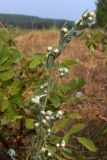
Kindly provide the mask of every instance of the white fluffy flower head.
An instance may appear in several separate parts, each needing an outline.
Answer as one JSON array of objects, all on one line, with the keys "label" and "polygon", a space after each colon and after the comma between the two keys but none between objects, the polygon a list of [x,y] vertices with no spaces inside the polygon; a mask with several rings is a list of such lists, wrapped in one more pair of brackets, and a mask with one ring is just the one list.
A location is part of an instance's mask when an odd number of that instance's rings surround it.
[{"label": "white fluffy flower head", "polygon": [[54,53],[59,53],[59,49],[57,47],[54,51]]},{"label": "white fluffy flower head", "polygon": [[34,125],[37,129],[40,125],[38,122],[34,124]]},{"label": "white fluffy flower head", "polygon": [[51,152],[48,152],[48,153],[49,158],[52,154]]},{"label": "white fluffy flower head", "polygon": [[39,103],[40,105],[40,100],[41,98],[46,96],[46,94],[43,94],[43,95],[32,97],[31,100],[32,102],[38,105]]},{"label": "white fluffy flower head", "polygon": [[67,33],[68,31],[67,27],[65,27],[61,29],[62,32]]},{"label": "white fluffy flower head", "polygon": [[52,110],[51,112],[50,110],[45,113],[50,116],[52,115]]},{"label": "white fluffy flower head", "polygon": [[62,140],[61,145],[61,147],[65,147],[65,142],[66,141]]},{"label": "white fluffy flower head", "polygon": [[48,49],[48,52],[52,51],[53,47],[52,46],[48,46],[47,51]]}]

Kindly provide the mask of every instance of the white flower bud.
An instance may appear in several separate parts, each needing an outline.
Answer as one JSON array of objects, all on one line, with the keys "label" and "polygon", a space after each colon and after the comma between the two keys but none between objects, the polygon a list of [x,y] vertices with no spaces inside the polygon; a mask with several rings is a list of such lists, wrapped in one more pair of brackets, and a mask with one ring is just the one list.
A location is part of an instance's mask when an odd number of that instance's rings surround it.
[{"label": "white flower bud", "polygon": [[45,120],[50,120],[50,117],[48,116],[44,117],[47,119]]},{"label": "white flower bud", "polygon": [[46,124],[47,122],[45,118],[44,120],[43,118],[42,123]]},{"label": "white flower bud", "polygon": [[61,29],[62,32],[67,33],[68,31],[69,30],[65,27]]},{"label": "white flower bud", "polygon": [[54,50],[54,53],[59,53],[59,49],[58,48]]},{"label": "white flower bud", "polygon": [[57,112],[58,115],[61,116],[65,113],[64,112],[60,110],[60,111]]},{"label": "white flower bud", "polygon": [[46,150],[43,146],[41,149],[42,152],[45,152]]},{"label": "white flower bud", "polygon": [[31,98],[31,101],[36,104],[40,104],[40,100],[41,98],[46,96],[46,94],[42,94],[44,95],[36,96]]},{"label": "white flower bud", "polygon": [[48,152],[48,153],[49,158],[52,154],[51,152]]},{"label": "white flower bud", "polygon": [[50,116],[52,115],[52,111],[47,111],[46,114]]},{"label": "white flower bud", "polygon": [[56,118],[53,116],[52,115],[51,120],[54,120]]},{"label": "white flower bud", "polygon": [[42,110],[41,113],[43,115],[45,115],[46,112]]},{"label": "white flower bud", "polygon": [[65,75],[65,74],[61,72],[59,76],[62,77],[66,76]]},{"label": "white flower bud", "polygon": [[47,87],[48,85],[47,81],[45,84],[44,82],[44,87]]},{"label": "white flower bud", "polygon": [[59,114],[56,114],[55,118],[56,116],[56,118],[60,118]]},{"label": "white flower bud", "polygon": [[64,68],[64,72],[67,73],[69,72],[68,68]]},{"label": "white flower bud", "polygon": [[50,45],[47,49],[48,52],[52,51],[53,47],[51,46]]},{"label": "white flower bud", "polygon": [[51,133],[51,129],[50,128],[46,131],[49,133]]},{"label": "white flower bud", "polygon": [[96,15],[94,11],[93,11],[89,12],[89,14],[90,16],[95,17]]},{"label": "white flower bud", "polygon": [[43,84],[41,87],[40,85],[40,89],[44,89],[44,88]]},{"label": "white flower bud", "polygon": [[61,147],[65,147],[65,143],[61,143]]},{"label": "white flower bud", "polygon": [[64,141],[63,139],[61,143],[65,143],[65,139]]},{"label": "white flower bud", "polygon": [[60,147],[60,144],[58,143],[57,142],[56,147]]},{"label": "white flower bud", "polygon": [[40,125],[38,122],[34,124],[34,125],[37,129]]},{"label": "white flower bud", "polygon": [[62,140],[61,145],[61,147],[65,147],[65,142],[66,141]]},{"label": "white flower bud", "polygon": [[44,90],[45,95],[47,92],[47,90]]},{"label": "white flower bud", "polygon": [[63,68],[59,68],[58,70],[59,72],[63,72]]},{"label": "white flower bud", "polygon": [[92,21],[93,19],[93,17],[88,17],[88,21]]},{"label": "white flower bud", "polygon": [[38,103],[40,101],[37,102],[37,99],[35,98],[31,98],[31,100],[33,103]]}]

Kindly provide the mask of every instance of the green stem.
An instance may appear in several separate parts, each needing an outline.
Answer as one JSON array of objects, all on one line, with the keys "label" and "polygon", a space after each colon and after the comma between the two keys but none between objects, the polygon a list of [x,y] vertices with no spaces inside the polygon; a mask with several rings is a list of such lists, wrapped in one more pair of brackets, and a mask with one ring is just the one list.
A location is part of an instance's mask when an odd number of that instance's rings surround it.
[{"label": "green stem", "polygon": [[50,61],[49,67],[48,70],[49,77],[48,82],[48,88],[46,96],[45,101],[43,105],[44,108],[46,108],[46,105],[49,97],[51,85],[52,79],[52,71],[53,61],[53,57],[49,57],[51,58]]}]

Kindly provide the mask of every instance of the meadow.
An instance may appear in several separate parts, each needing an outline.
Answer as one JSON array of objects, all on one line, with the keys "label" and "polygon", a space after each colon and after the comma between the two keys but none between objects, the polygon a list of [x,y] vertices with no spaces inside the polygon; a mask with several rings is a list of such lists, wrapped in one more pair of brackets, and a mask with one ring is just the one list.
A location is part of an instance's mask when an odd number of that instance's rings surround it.
[{"label": "meadow", "polygon": [[[58,149],[59,155],[57,152],[53,153],[52,160],[70,160],[68,159],[77,160],[107,160],[107,150],[106,152],[107,144],[106,140],[107,136],[106,134],[107,132],[107,120],[106,116],[107,110],[107,98],[106,100],[107,92],[107,83],[106,85],[107,77],[106,75],[107,71],[107,59],[103,52],[103,45],[101,40],[96,40],[91,39],[91,43],[89,40],[91,34],[99,32],[103,33],[103,31],[98,29],[90,30],[92,29],[85,29],[83,34],[77,37],[74,36],[71,41],[66,48],[64,48],[61,54],[57,59],[54,65],[52,72],[54,80],[57,74],[55,70],[59,63],[62,66],[69,68],[69,74],[62,78],[58,79],[58,86],[55,86],[54,93],[52,93],[53,99],[51,97],[47,103],[50,109],[54,112],[58,111],[58,107],[54,107],[59,105],[59,98],[61,103],[60,108],[62,110],[66,113],[68,117],[71,117],[70,121],[67,126],[66,119],[62,124],[60,120],[55,122],[57,128],[53,128],[58,131],[58,136],[61,135],[67,134],[67,129],[72,127],[74,125],[73,131],[69,131],[75,134],[71,138],[68,146],[69,150],[62,152],[62,150]],[[1,91],[8,89],[8,94],[0,95],[3,99],[8,101],[0,106],[1,110],[0,118],[5,120],[1,120],[1,127],[0,131],[1,139],[1,154],[5,152],[9,145],[15,150],[18,155],[13,160],[17,159],[26,160],[30,159],[29,154],[30,143],[32,135],[34,135],[36,129],[32,125],[32,120],[35,116],[35,112],[33,112],[33,107],[29,109],[29,106],[32,106],[31,102],[29,102],[29,98],[36,92],[36,94],[38,90],[38,86],[40,87],[42,83],[46,81],[48,76],[46,69],[41,69],[41,64],[40,62],[41,58],[47,57],[47,47],[51,45],[54,49],[58,45],[60,37],[60,30],[54,27],[52,29],[34,30],[19,30],[9,31],[10,35],[15,38],[12,38],[12,44],[4,44],[1,39],[0,43],[5,47],[10,48],[14,46],[18,48],[17,49],[23,56],[25,60],[20,61],[14,70],[15,75],[10,78],[5,77],[4,80],[1,75]],[[83,146],[76,142],[75,137],[85,136],[94,142],[88,141],[80,141]],[[16,111],[10,110],[7,113],[6,111],[9,106],[14,105],[19,113],[17,115]],[[62,87],[65,86],[64,91],[62,90],[64,93],[60,92],[60,87]],[[89,43],[95,47],[93,52],[93,48],[89,47]],[[66,87],[67,82],[73,82],[69,84],[71,85]],[[48,151],[48,157],[46,160],[51,158]],[[2,131],[6,131],[4,135],[2,135]],[[16,55],[15,59],[20,58]],[[53,152],[54,148],[55,147],[51,148],[52,152]],[[53,140],[57,141],[54,136]],[[38,59],[37,55],[41,55]],[[79,127],[74,126],[79,124]],[[16,134],[11,133],[11,129],[14,133]],[[9,120],[8,122],[6,116],[7,116]],[[86,127],[83,126],[85,122]],[[94,146],[93,142],[95,143],[96,147]],[[61,128],[60,132],[58,128]],[[70,154],[69,151],[73,151]],[[21,81],[23,82],[20,86]],[[59,85],[61,82],[62,86]],[[46,74],[43,73],[46,71]],[[37,91],[34,90],[37,88]],[[18,87],[20,88],[18,91]],[[10,112],[12,111],[12,115]],[[85,129],[82,131],[81,129]],[[84,145],[86,148],[85,150]]]}]

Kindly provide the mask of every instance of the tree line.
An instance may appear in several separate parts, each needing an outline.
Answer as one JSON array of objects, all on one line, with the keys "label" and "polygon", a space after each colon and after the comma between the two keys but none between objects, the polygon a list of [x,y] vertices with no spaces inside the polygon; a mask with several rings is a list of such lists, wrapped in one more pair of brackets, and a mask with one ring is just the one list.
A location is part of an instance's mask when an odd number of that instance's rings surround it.
[{"label": "tree line", "polygon": [[[4,23],[6,25],[4,26],[11,27],[27,28],[30,29],[41,29],[45,28],[48,29],[54,26],[58,28],[61,28],[62,26],[66,21],[66,20],[52,19],[45,18],[41,18],[34,16],[17,15],[10,14],[0,14],[0,21]],[[69,23],[66,25],[71,26],[73,22],[74,21],[67,21]]]}]

